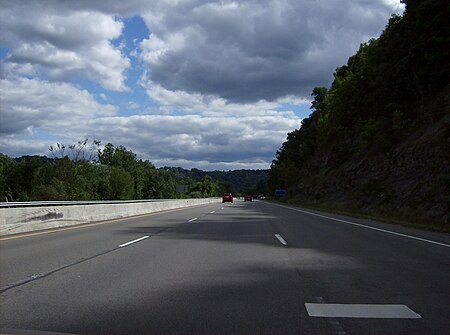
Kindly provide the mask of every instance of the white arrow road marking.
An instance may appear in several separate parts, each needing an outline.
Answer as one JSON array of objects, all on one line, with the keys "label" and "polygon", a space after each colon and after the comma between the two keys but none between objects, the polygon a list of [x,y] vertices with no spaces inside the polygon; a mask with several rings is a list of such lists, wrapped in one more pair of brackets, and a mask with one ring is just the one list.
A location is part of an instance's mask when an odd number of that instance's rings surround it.
[{"label": "white arrow road marking", "polygon": [[312,303],[304,303],[309,316],[316,317],[341,318],[379,318],[402,319],[418,319],[422,317],[405,305],[384,305],[362,304],[334,304]]},{"label": "white arrow road marking", "polygon": [[142,237],[137,239],[120,245],[119,244],[119,248],[121,248],[129,245],[143,240],[149,238],[149,236],[144,236]]}]

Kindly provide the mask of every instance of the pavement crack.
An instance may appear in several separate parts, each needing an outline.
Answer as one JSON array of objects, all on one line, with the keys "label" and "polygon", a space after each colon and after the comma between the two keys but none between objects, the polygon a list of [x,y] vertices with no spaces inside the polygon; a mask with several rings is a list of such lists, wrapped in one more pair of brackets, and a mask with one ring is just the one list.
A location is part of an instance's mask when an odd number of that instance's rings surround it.
[{"label": "pavement crack", "polygon": [[12,289],[34,281],[47,277],[55,273],[68,268],[85,262],[104,255],[110,253],[119,249],[119,247],[115,247],[115,248],[104,251],[93,255],[64,265],[43,273],[38,274],[34,274],[24,279],[19,281],[0,288],[0,293],[3,293],[7,291]]},{"label": "pavement crack", "polygon": [[[49,276],[55,273],[68,268],[107,254],[117,250],[122,249],[118,246],[111,249],[97,253],[93,255],[61,266],[46,272],[32,275],[24,279],[8,285],[0,287],[0,294],[12,289],[26,284]],[[174,227],[167,227],[157,231],[154,233],[149,235],[150,238],[165,232]]]}]

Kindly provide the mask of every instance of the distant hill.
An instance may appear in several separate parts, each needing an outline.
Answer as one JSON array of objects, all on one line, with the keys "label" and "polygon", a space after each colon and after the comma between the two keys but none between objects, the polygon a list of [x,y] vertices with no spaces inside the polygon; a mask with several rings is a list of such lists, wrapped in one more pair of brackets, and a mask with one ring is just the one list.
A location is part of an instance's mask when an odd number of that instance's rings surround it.
[{"label": "distant hill", "polygon": [[267,190],[268,170],[244,170],[246,169],[227,171],[204,171],[197,169],[193,169],[189,170],[178,167],[162,167],[163,170],[172,172],[178,180],[185,178],[190,178],[196,181],[200,181],[204,176],[208,175],[214,180],[227,186],[228,191],[236,193],[239,192],[245,193],[266,194]]},{"label": "distant hill", "polygon": [[275,188],[287,188],[290,199],[300,203],[318,205],[345,211],[349,211],[419,223],[432,229],[432,223],[444,224],[446,230],[450,231],[450,50],[450,7],[446,0],[427,0],[417,1],[407,0],[405,13],[401,16],[392,16],[380,37],[362,45],[356,54],[350,57],[346,65],[337,68],[330,88],[318,87],[313,90],[312,114],[303,120],[300,128],[289,133],[287,139],[278,152],[269,172],[269,186],[272,192]]}]

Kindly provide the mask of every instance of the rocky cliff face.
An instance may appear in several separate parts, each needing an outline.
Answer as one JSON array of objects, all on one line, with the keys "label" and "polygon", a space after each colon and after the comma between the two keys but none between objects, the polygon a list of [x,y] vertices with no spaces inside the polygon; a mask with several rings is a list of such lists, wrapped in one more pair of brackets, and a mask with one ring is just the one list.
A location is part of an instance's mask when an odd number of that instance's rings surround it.
[{"label": "rocky cliff face", "polygon": [[[445,93],[422,109],[419,117],[428,118],[425,126],[414,132],[407,138],[397,144],[390,154],[373,157],[355,157],[338,165],[328,161],[326,154],[318,153],[315,160],[318,168],[304,175],[294,191],[303,200],[332,204],[336,207],[344,209],[353,208],[369,213],[375,213],[401,219],[412,219],[424,222],[429,219],[435,222],[450,224],[450,107],[449,89]],[[436,121],[436,115],[441,117]]]}]

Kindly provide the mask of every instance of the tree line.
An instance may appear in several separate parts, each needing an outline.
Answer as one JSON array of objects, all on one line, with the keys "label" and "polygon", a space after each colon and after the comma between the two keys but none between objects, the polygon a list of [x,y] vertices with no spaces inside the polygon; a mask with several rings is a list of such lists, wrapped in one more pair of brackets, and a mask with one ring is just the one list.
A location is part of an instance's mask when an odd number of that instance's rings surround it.
[{"label": "tree line", "polygon": [[[68,200],[114,200],[188,198],[211,197],[219,196],[227,190],[227,185],[216,181],[206,174],[197,180],[186,176],[177,176],[173,171],[166,169],[157,169],[150,161],[138,159],[135,153],[122,146],[115,146],[109,142],[101,149],[99,140],[90,142],[87,139],[68,146],[58,144],[49,148],[51,157],[43,156],[25,156],[18,158],[13,158],[0,153],[0,201]],[[177,190],[177,185],[184,185],[187,192]]]},{"label": "tree line", "polygon": [[226,192],[230,192],[238,196],[246,194],[258,195],[263,194],[267,194],[267,188],[268,170],[256,170],[244,169],[225,171],[221,171],[217,170],[213,171],[204,171],[199,169],[193,168],[189,170],[178,167],[163,167],[162,169],[172,172],[177,178],[190,178],[194,180],[200,180],[208,175],[220,184]]},{"label": "tree line", "polygon": [[289,133],[286,140],[277,152],[269,173],[269,184],[271,191],[277,188],[288,188],[292,196],[304,191],[299,185],[312,184],[324,178],[332,171],[352,160],[370,157],[389,157],[396,145],[418,130],[423,129],[448,115],[448,103],[439,98],[448,92],[450,68],[450,26],[448,22],[450,8],[446,0],[405,0],[405,13],[392,16],[381,36],[361,45],[357,53],[349,58],[347,64],[336,69],[331,87],[316,87],[312,92],[313,101],[311,107],[312,113],[301,122],[300,128]]}]

